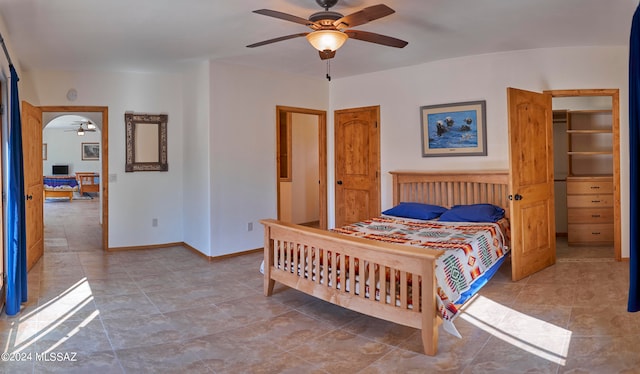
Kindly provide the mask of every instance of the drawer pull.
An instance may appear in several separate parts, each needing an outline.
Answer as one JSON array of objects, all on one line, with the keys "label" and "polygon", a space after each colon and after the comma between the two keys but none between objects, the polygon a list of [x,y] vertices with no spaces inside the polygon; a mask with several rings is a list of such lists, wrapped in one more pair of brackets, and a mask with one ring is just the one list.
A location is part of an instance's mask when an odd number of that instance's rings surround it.
[{"label": "drawer pull", "polygon": [[592,235],[599,235],[602,233],[598,232],[592,232]]},{"label": "drawer pull", "polygon": [[598,189],[601,187],[597,186],[592,186],[589,188],[594,189]]},{"label": "drawer pull", "polygon": [[602,216],[598,214],[594,214],[593,213],[592,218],[598,218]]},{"label": "drawer pull", "polygon": [[598,200],[593,200],[590,202],[595,203],[599,203],[602,201]]}]

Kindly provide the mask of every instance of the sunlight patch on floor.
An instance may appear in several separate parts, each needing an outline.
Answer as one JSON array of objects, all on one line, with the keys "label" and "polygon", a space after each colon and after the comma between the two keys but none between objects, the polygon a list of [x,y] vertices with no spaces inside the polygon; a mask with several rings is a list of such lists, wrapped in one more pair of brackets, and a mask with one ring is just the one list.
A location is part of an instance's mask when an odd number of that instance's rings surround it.
[{"label": "sunlight patch on floor", "polygon": [[[571,331],[515,310],[480,295],[477,295],[462,308],[463,313],[459,317],[479,328],[512,345],[544,359],[564,366],[566,363],[571,335]],[[503,317],[509,315],[509,319]],[[508,319],[509,323],[503,322]]]},{"label": "sunlight patch on floor", "polygon": [[64,323],[70,323],[73,327],[59,340],[40,353],[45,353],[54,349],[77,333],[99,315],[99,310],[94,310],[82,319],[76,318],[78,313],[93,301],[92,291],[86,278],[82,279],[44,304],[25,314],[18,319],[11,325],[8,339],[3,351],[7,352],[18,353],[26,350],[48,334],[55,331]]}]

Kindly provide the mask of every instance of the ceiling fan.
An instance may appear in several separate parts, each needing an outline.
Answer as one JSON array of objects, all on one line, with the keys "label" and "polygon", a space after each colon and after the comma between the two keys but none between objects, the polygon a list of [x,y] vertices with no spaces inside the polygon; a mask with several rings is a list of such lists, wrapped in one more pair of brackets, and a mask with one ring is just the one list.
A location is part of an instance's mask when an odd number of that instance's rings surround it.
[{"label": "ceiling fan", "polygon": [[67,130],[64,131],[68,132],[75,132],[79,136],[84,136],[86,131],[87,132],[95,132],[96,130],[96,125],[90,120],[85,120],[81,121],[75,121],[72,123],[77,123],[79,124],[77,129]]},{"label": "ceiling fan", "polygon": [[298,33],[267,40],[246,46],[252,48],[303,36],[317,49],[322,60],[331,59],[346,40],[350,38],[391,47],[402,48],[406,46],[408,42],[392,37],[371,32],[349,29],[395,13],[394,10],[383,4],[366,7],[361,10],[346,16],[330,10],[339,0],[316,0],[317,4],[324,8],[324,11],[320,11],[313,14],[307,19],[274,10],[265,9],[255,10],[254,13],[268,16],[304,25],[312,29],[312,32]]}]

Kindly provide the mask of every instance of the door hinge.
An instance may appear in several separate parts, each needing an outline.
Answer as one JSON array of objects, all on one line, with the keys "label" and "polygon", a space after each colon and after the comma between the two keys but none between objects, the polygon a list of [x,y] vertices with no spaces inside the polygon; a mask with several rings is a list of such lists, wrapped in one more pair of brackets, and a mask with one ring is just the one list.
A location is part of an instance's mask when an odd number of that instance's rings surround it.
[{"label": "door hinge", "polygon": [[374,124],[375,128],[378,128],[378,121],[374,121]]}]

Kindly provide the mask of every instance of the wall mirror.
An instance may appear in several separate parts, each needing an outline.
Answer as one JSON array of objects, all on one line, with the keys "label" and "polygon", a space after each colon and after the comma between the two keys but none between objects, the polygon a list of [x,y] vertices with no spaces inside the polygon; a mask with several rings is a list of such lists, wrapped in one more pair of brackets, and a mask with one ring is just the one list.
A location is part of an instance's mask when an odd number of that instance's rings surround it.
[{"label": "wall mirror", "polygon": [[126,163],[125,172],[146,171],[168,171],[167,140],[167,127],[168,115],[164,114],[143,114],[125,113],[126,137]]}]

